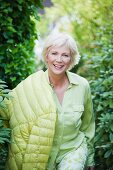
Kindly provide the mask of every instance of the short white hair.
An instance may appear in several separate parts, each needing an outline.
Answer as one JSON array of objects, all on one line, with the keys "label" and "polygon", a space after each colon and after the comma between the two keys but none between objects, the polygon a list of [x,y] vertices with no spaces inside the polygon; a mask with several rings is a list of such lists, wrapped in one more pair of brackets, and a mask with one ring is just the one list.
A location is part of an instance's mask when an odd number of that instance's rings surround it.
[{"label": "short white hair", "polygon": [[80,57],[76,43],[76,41],[68,34],[64,32],[58,32],[56,33],[54,32],[50,34],[47,38],[45,42],[44,47],[42,52],[45,64],[46,62],[46,58],[48,51],[50,47],[56,47],[54,46],[60,47],[64,45],[65,46],[70,50],[71,58],[71,63],[69,69],[72,69],[74,66],[75,65],[79,63]]}]

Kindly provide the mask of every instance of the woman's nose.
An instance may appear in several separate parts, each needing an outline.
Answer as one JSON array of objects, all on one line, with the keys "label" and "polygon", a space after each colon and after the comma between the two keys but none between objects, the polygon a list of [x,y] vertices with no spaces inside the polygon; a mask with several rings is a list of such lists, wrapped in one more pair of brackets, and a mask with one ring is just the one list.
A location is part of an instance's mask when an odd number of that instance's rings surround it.
[{"label": "woman's nose", "polygon": [[62,56],[60,55],[58,55],[56,59],[57,62],[61,62],[62,60]]}]

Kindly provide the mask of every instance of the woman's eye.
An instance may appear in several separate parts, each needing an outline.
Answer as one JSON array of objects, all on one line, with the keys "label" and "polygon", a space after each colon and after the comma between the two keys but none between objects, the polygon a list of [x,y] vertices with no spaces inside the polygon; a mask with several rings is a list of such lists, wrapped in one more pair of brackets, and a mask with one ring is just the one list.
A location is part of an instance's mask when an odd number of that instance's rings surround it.
[{"label": "woman's eye", "polygon": [[52,55],[57,55],[57,53],[53,52]]},{"label": "woman's eye", "polygon": [[62,55],[65,57],[69,57],[69,56],[65,54],[66,55]]}]

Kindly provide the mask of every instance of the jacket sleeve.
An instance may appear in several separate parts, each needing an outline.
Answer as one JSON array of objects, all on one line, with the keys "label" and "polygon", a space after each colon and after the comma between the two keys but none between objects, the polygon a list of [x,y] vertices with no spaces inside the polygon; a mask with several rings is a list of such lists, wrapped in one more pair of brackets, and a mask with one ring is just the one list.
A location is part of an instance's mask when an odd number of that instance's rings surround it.
[{"label": "jacket sleeve", "polygon": [[93,106],[92,101],[90,87],[88,82],[85,89],[84,109],[84,112],[82,118],[82,124],[80,130],[84,132],[86,139],[88,147],[88,154],[87,163],[87,167],[90,166],[94,166],[94,143],[95,127],[95,120],[93,110]]}]

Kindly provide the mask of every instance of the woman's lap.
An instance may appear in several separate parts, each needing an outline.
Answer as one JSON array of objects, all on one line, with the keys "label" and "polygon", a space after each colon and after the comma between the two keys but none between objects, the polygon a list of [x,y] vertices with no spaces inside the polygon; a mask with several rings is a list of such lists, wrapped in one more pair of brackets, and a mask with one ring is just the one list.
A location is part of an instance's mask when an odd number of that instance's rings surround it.
[{"label": "woman's lap", "polygon": [[57,170],[84,170],[87,158],[87,145],[83,143],[77,150],[74,150],[65,156],[57,166]]}]

